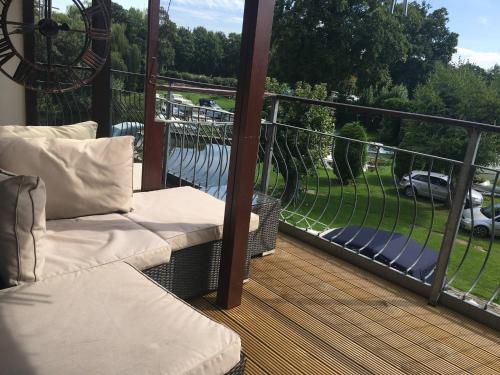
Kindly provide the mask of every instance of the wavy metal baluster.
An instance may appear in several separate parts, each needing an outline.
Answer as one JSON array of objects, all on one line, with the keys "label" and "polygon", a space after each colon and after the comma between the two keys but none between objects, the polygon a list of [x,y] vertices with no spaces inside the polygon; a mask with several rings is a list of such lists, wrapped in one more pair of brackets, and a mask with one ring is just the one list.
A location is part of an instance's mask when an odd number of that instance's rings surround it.
[{"label": "wavy metal baluster", "polygon": [[[274,176],[274,183],[271,188],[268,188],[268,194],[271,196],[276,196],[275,193],[277,189],[279,180],[279,167],[278,160],[276,156],[278,152],[277,137],[274,141],[273,151],[273,155],[271,164],[272,166],[271,171],[275,171]],[[271,173],[272,177],[273,173]]]},{"label": "wavy metal baluster", "polygon": [[336,170],[336,174],[340,181],[340,197],[339,204],[336,211],[334,216],[330,222],[328,223],[328,227],[332,227],[334,222],[335,222],[341,210],[344,200],[344,184],[343,179],[338,166],[335,155],[335,150],[337,139],[337,137],[333,137],[332,140],[331,154],[332,158],[332,162],[334,170],[334,174]]},{"label": "wavy metal baluster", "polygon": [[[454,272],[449,279],[445,284],[445,287],[448,287],[452,285],[460,271],[472,247],[471,247],[474,235],[473,234],[473,230],[470,230],[469,237],[466,248],[462,257],[457,267]],[[473,206],[469,204],[469,208],[471,216],[471,228],[474,228],[474,215]],[[472,187],[470,183],[468,191],[469,202],[472,202]],[[451,175],[449,175],[450,179],[451,181]]]},{"label": "wavy metal baluster", "polygon": [[[292,205],[293,205],[297,190],[297,178],[295,178],[295,181],[292,181],[293,185],[293,190],[292,195],[293,196],[289,197],[289,200],[282,209],[283,213],[288,211],[288,208]],[[285,144],[285,148],[290,158],[290,159],[293,163],[293,167],[296,172],[297,176],[298,174],[298,170],[295,161],[288,145],[288,128],[285,128],[285,138],[284,136]],[[283,194],[285,194],[289,188],[289,181],[286,181],[286,183],[284,189],[285,189]],[[291,210],[291,214],[287,216],[283,215],[285,221],[286,221],[294,214]],[[286,160],[287,159],[284,159],[285,163],[284,162],[285,167],[287,165]]]},{"label": "wavy metal baluster", "polygon": [[500,294],[500,283],[499,283],[495,291],[492,296],[485,304],[483,308],[485,310],[487,310],[493,303],[497,298]]},{"label": "wavy metal baluster", "polygon": [[200,152],[199,150],[200,130],[200,125],[199,123],[195,123],[196,129],[195,146],[194,151],[195,157],[193,173],[192,181],[192,185],[195,186],[196,184],[196,169],[198,165],[199,156]]},{"label": "wavy metal baluster", "polygon": [[432,158],[429,166],[428,173],[428,190],[431,203],[432,212],[430,226],[424,243],[422,246],[419,254],[414,262],[406,271],[407,276],[415,266],[421,259],[424,253],[424,251],[429,241],[431,236],[435,218],[435,207],[433,193],[430,182],[431,182],[431,172],[433,168],[435,158]]},{"label": "wavy metal baluster", "polygon": [[[304,180],[305,178],[305,186],[304,190],[303,197],[298,204],[294,209],[296,214],[302,216],[301,220],[306,219],[306,225],[308,225],[305,215],[300,215],[300,211],[304,203],[307,199],[307,194],[309,187],[309,172],[299,147],[298,145],[299,131],[296,131],[296,136],[294,140],[294,147],[296,151],[299,158],[300,163],[304,169],[305,175]],[[309,132],[307,138],[306,148],[309,148]],[[298,172],[299,175],[297,179],[300,187],[300,182],[301,178]],[[295,222],[295,225],[298,226],[298,222]],[[298,193],[300,197],[300,190]]]},{"label": "wavy metal baluster", "polygon": [[348,170],[354,186],[354,204],[347,222],[341,230],[334,236],[329,240],[332,242],[338,237],[342,234],[344,233],[348,226],[350,226],[355,212],[357,207],[358,197],[357,183],[352,171],[349,160],[348,155],[351,142],[352,141],[348,140],[344,156]]},{"label": "wavy metal baluster", "polygon": [[[375,163],[375,170],[382,193],[382,197],[383,203],[382,210],[380,214],[380,218],[377,225],[376,229],[374,233],[371,237],[369,241],[362,247],[359,250],[359,252],[363,251],[366,248],[371,244],[376,237],[379,232],[382,223],[385,215],[386,203],[386,194],[380,174],[378,168],[378,160],[380,152],[380,146],[377,146],[377,150],[374,163]],[[374,256],[373,259],[375,259]]]},{"label": "wavy metal baluster", "polygon": [[288,185],[289,173],[288,168],[280,142],[277,140],[286,138],[286,126],[281,133],[285,132],[285,135],[279,133],[280,128],[277,128],[277,133],[276,137],[275,150],[278,151],[274,154],[278,156],[276,156],[277,174],[277,182],[279,187],[279,181],[281,180],[280,175],[284,178],[284,183],[283,190],[279,196],[283,206],[280,212],[280,218],[284,219],[284,214],[286,207],[284,200],[284,196],[286,192],[286,186]]},{"label": "wavy metal baluster", "polygon": [[[466,297],[470,295],[473,290],[475,289],[481,278],[490,258],[492,251],[493,244],[495,240],[495,230],[496,222],[495,217],[496,219],[495,208],[495,195],[494,193],[497,186],[500,172],[497,172],[495,178],[494,184],[492,189],[491,198],[491,213],[492,229],[490,235],[490,241],[486,255],[486,256],[477,275],[474,280],[472,285],[468,291],[463,295],[462,300],[465,300]],[[469,204],[472,206],[472,199]]]},{"label": "wavy metal baluster", "polygon": [[[389,267],[393,267],[393,265],[401,256],[406,250],[409,243],[415,227],[417,212],[417,203],[415,191],[412,195],[413,200],[413,204],[414,210],[412,224],[410,228],[410,231],[404,244],[401,250],[397,256],[390,262],[389,263]],[[412,156],[411,159],[409,171],[409,183],[412,188],[413,188],[413,181],[411,176],[415,160],[415,154],[411,153]]]},{"label": "wavy metal baluster", "polygon": [[[363,165],[361,169],[363,178],[367,191],[367,200],[366,207],[362,221],[360,225],[359,224],[359,228],[349,241],[348,241],[343,245],[346,247],[355,239],[362,230],[366,222],[371,206],[371,192],[370,185],[366,176],[366,174],[364,170],[364,166]],[[365,245],[361,248],[356,250],[357,253],[360,253],[361,250],[365,248]],[[363,146],[361,147],[366,147],[362,142],[358,143]]]},{"label": "wavy metal baluster", "polygon": [[[319,174],[316,168],[316,164],[312,155],[309,148],[309,144],[308,143],[307,151],[311,164],[313,168],[316,179],[316,193],[310,208],[304,216],[308,218],[313,211],[316,206],[320,192],[320,179]],[[328,173],[324,165],[324,161],[322,156],[323,154],[323,140],[321,137],[319,140],[319,152],[318,154],[323,167],[325,169],[328,181],[328,195],[327,202],[329,202],[330,186],[330,181]],[[314,220],[312,224],[310,222],[308,229],[314,229],[315,226],[326,210],[329,204],[325,204],[323,207],[322,213]]]},{"label": "wavy metal baluster", "polygon": [[[394,223],[391,229],[390,235],[388,239],[382,248],[375,254],[374,253],[373,259],[376,259],[379,255],[383,253],[394,237],[396,228],[399,222],[400,212],[401,208],[399,188],[397,180],[396,181],[395,167],[396,159],[397,161],[398,150],[394,149],[393,152],[394,152],[392,161],[391,166],[391,174],[395,189],[396,193],[396,200],[397,204],[396,215]],[[384,199],[384,205],[385,203],[385,197]],[[385,204],[384,207],[385,210]]]}]

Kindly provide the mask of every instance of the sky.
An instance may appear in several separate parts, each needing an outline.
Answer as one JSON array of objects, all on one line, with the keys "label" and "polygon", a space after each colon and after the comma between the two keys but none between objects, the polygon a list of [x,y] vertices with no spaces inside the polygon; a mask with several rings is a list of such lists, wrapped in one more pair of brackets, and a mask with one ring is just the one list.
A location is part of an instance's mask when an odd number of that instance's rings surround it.
[{"label": "sky", "polygon": [[[447,7],[449,14],[449,29],[459,34],[457,53],[454,57],[454,61],[462,60],[474,63],[486,69],[490,68],[500,61],[500,0],[426,0],[432,8]],[[204,25],[207,29],[226,32],[241,32],[244,0],[171,0],[170,9],[170,17],[176,24],[191,28]],[[143,9],[147,8],[147,0],[115,0],[126,8],[133,7]],[[168,7],[168,0],[161,0],[164,7]],[[60,2],[70,2],[70,0],[53,0]]]}]

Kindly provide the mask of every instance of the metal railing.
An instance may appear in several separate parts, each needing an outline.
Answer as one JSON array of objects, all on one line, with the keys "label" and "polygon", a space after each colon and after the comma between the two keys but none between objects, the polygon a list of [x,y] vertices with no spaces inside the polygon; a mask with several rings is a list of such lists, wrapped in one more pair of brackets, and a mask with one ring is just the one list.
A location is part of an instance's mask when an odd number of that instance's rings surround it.
[{"label": "metal railing", "polygon": [[[271,95],[270,117],[262,124],[255,180],[255,189],[281,199],[282,203],[281,219],[282,229],[416,291],[429,298],[430,304],[444,303],[498,328],[500,295],[500,250],[496,233],[500,234],[500,204],[497,200],[499,169],[477,165],[475,158],[482,134],[500,134],[500,127],[475,122],[340,103],[328,102],[282,95]],[[461,128],[468,132],[468,145],[464,160],[452,160],[402,149],[341,137],[335,134],[321,133],[279,122],[280,102],[321,106],[371,117],[404,119]],[[232,138],[232,118],[216,117],[202,109],[158,98],[157,116],[167,119],[166,183],[173,185],[191,184],[221,198],[225,196]],[[141,160],[144,116],[144,75],[113,71],[113,124],[117,125],[115,135],[130,134],[136,136],[137,160]],[[70,123],[85,116],[66,110],[61,123]],[[436,172],[448,177],[438,190],[432,180]],[[158,77],[166,88],[185,83]],[[366,158],[361,167],[354,165],[356,157],[365,153]],[[481,208],[474,200],[478,190],[483,194]],[[489,187],[474,184],[479,178],[490,181]],[[72,100],[60,98],[58,108]],[[47,116],[62,112],[46,109]],[[201,92],[217,89],[208,85]],[[401,174],[408,175],[404,181]]]},{"label": "metal railing", "polygon": [[[207,122],[166,120],[166,143],[168,147],[166,148],[165,181],[165,186],[183,186],[187,185],[196,187],[220,199],[225,199],[229,168],[229,164],[232,142],[233,122]],[[262,163],[258,159],[254,188],[257,189],[257,185],[260,181]],[[260,145],[259,157],[264,151]]]},{"label": "metal railing", "polygon": [[[500,133],[500,127],[474,122],[339,103],[334,103],[279,95],[274,98],[271,121],[266,126],[267,142],[273,142],[272,147],[262,146],[269,151],[261,185],[262,190],[282,199],[282,221],[364,257],[427,286],[423,288],[431,304],[436,304],[439,298],[452,297],[499,317],[500,269],[499,243],[495,236],[500,233],[500,208],[495,205],[499,170],[474,164],[482,133]],[[279,123],[277,117],[279,101],[298,102],[304,104],[325,106],[375,116],[394,117],[463,128],[468,132],[468,144],[464,160],[452,160],[439,157],[313,131]],[[472,188],[477,177],[487,172],[490,176],[491,185],[488,191],[481,194]],[[367,161],[355,176],[353,163],[363,159],[362,154],[367,154]],[[474,222],[474,214],[481,215],[482,223]],[[485,224],[484,215],[489,209],[492,213]],[[401,168],[404,164],[406,177],[401,176]]]},{"label": "metal railing", "polygon": [[[112,97],[112,136],[129,135],[133,135],[135,139],[136,160],[142,160],[143,151],[144,123],[144,74],[135,74],[113,70]],[[161,119],[168,119],[175,118],[179,120],[199,123],[206,122],[232,122],[235,116],[229,112],[201,106],[178,103],[175,103],[171,98],[171,91],[165,91],[157,95],[156,106],[156,116]],[[160,86],[161,83],[166,90],[171,90],[171,83],[178,83],[191,84],[192,82],[174,78],[158,76],[157,81]],[[206,84],[208,89],[215,87],[215,85]]]},{"label": "metal railing", "polygon": [[[281,199],[283,229],[294,227],[293,234],[307,240],[313,238],[324,247],[331,245],[342,250],[345,255],[352,254],[383,276],[395,278],[405,285],[428,297],[433,305],[439,300],[450,305],[459,300],[462,311],[469,310],[469,315],[481,310],[498,325],[500,277],[499,241],[494,233],[500,234],[500,220],[495,213],[488,219],[486,236],[478,227],[478,211],[483,217],[488,208],[494,213],[499,173],[497,169],[474,165],[474,158],[482,132],[499,132],[500,128],[490,125],[416,114],[284,96],[274,96],[269,121],[262,124],[255,182],[255,189]],[[465,128],[469,133],[466,157],[463,161],[445,158],[310,130],[280,123],[278,117],[279,101],[285,100],[352,110],[357,113],[410,119]],[[231,123],[198,122],[194,121],[176,122],[169,122],[170,135],[167,162],[168,175],[173,185],[192,184],[218,196],[225,195],[231,140]],[[473,185],[478,176],[488,174],[492,184],[480,194]]]}]

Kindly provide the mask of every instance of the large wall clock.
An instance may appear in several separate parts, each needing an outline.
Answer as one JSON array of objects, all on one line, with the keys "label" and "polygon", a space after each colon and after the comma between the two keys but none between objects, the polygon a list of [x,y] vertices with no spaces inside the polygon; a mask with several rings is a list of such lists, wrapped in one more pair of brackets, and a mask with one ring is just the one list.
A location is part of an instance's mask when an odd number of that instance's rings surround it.
[{"label": "large wall clock", "polygon": [[[14,81],[32,90],[55,93],[70,91],[83,86],[91,82],[103,67],[109,54],[110,40],[110,23],[109,12],[102,0],[93,0],[92,5],[86,6],[81,0],[72,0],[74,5],[67,13],[55,8],[52,4],[53,0],[34,0],[34,22],[24,22],[13,5],[20,6],[21,0],[0,0],[0,71]],[[22,45],[26,37],[34,42],[34,51],[27,53],[17,46]]]}]

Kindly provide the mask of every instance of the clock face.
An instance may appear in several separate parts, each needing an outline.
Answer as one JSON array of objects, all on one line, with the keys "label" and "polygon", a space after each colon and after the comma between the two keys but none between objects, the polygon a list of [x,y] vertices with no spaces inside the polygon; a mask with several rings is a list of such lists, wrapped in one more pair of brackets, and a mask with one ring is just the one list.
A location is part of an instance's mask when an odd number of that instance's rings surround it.
[{"label": "clock face", "polygon": [[[59,9],[51,3],[58,0],[34,0],[34,18],[28,22],[19,16],[22,0],[0,0],[0,71],[14,81],[29,89],[45,92],[61,92],[70,91],[87,84],[97,75],[104,65],[109,54],[110,38],[110,21],[108,9],[101,0],[94,0],[92,5],[86,6],[81,0],[73,0],[73,5],[67,9]],[[23,51],[24,44],[34,45],[33,50]]]}]

